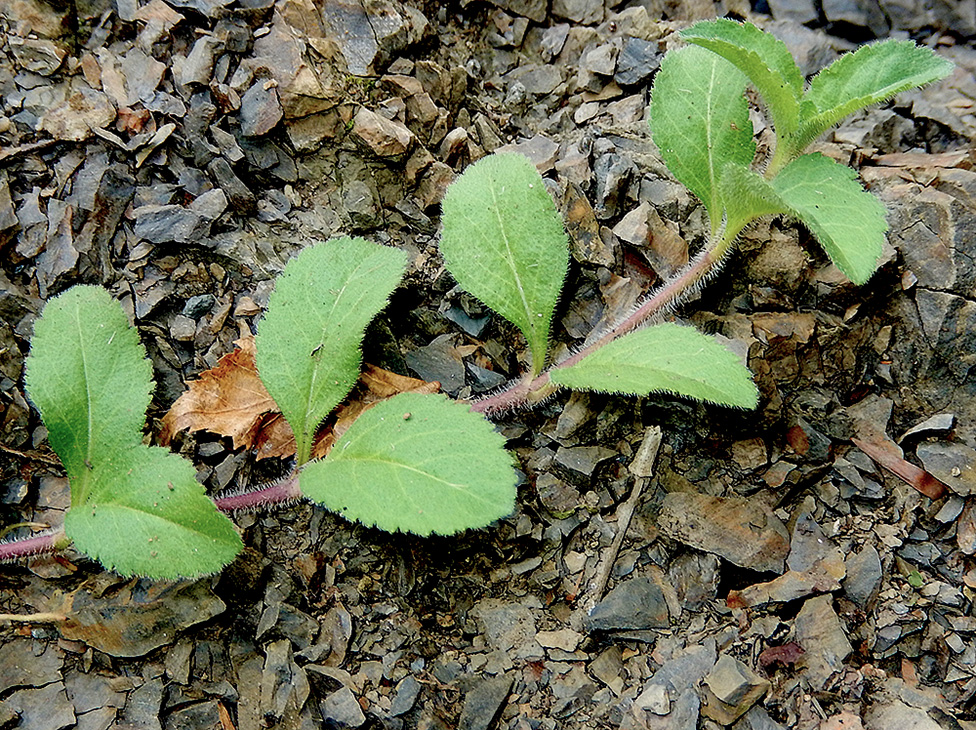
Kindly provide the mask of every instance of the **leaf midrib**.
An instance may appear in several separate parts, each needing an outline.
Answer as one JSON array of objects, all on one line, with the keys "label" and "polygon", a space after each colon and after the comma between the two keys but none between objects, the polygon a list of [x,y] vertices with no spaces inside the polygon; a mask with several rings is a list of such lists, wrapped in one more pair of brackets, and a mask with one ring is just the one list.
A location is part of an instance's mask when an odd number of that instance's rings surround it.
[{"label": "leaf midrib", "polygon": [[[532,320],[532,313],[526,297],[521,277],[515,265],[515,260],[504,223],[501,216],[496,187],[495,180],[491,178],[489,188],[491,192],[494,212],[507,254],[506,261],[512,273],[526,316],[526,328],[531,331],[533,341],[536,329]],[[530,349],[535,350],[535,342],[530,340]],[[529,337],[531,333],[527,331],[525,336]]]},{"label": "leaf midrib", "polygon": [[[464,494],[487,504],[492,504],[491,500],[487,499],[463,485],[446,480],[422,469],[389,459],[385,459],[378,457],[350,456],[344,455],[335,461],[338,463],[344,462],[351,463],[374,463],[399,469],[410,471],[452,488]],[[399,486],[403,487],[402,481]]]},{"label": "leaf midrib", "polygon": [[[83,462],[86,466],[91,464],[94,425],[93,410],[93,398],[91,390],[91,380],[89,372],[86,345],[83,326],[81,320],[79,304],[76,300],[74,304],[74,318],[78,335],[79,349],[81,357],[86,400],[87,434],[84,452],[85,456]],[[91,479],[87,477],[83,469],[81,474],[77,475],[77,481],[83,485],[78,491],[78,497],[77,504],[84,504],[90,496]]]}]

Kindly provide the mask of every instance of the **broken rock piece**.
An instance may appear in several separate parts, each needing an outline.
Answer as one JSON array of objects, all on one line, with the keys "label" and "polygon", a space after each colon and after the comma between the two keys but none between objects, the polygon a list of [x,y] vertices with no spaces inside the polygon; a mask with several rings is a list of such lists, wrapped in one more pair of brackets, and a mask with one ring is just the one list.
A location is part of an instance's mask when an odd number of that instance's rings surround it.
[{"label": "broken rock piece", "polygon": [[353,121],[352,133],[364,143],[379,157],[394,157],[404,154],[410,147],[414,139],[413,133],[404,125],[396,121],[387,119],[365,108],[361,108],[357,113]]},{"label": "broken rock piece", "polygon": [[727,655],[722,655],[704,680],[706,687],[703,714],[724,725],[730,725],[749,710],[770,689],[770,683],[744,664]]},{"label": "broken rock piece", "polygon": [[741,567],[762,572],[783,572],[785,560],[790,550],[789,534],[783,522],[753,500],[717,497],[689,492],[677,492],[666,495],[658,526],[662,533],[674,540],[703,551],[713,553]]}]

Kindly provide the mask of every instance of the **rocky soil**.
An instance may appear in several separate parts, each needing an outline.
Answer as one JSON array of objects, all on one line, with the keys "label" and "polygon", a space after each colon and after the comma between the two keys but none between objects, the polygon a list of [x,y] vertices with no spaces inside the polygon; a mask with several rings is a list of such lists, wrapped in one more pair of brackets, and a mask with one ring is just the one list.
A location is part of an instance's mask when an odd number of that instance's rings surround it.
[{"label": "rocky soil", "polygon": [[[532,158],[567,220],[574,260],[554,332],[568,348],[687,260],[703,241],[703,209],[666,171],[650,141],[645,118],[650,83],[675,29],[716,14],[750,19],[783,39],[808,75],[859,43],[886,36],[915,38],[958,64],[946,81],[856,117],[818,143],[824,153],[853,166],[889,209],[889,244],[881,271],[860,289],[845,281],[803,230],[777,219],[750,228],[723,273],[674,315],[722,336],[750,362],[762,394],[759,410],[747,414],[680,401],[564,394],[535,410],[498,420],[523,472],[517,512],[488,530],[427,540],[366,529],[304,504],[235,517],[248,547],[237,561],[213,579],[173,584],[121,579],[75,553],[0,566],[0,611],[60,615],[5,621],[0,629],[0,728],[466,728],[919,730],[976,729],[976,360],[975,2],[876,0],[687,0],[502,0],[441,3],[304,0],[6,0],[0,7],[0,515],[12,538],[63,520],[68,487],[22,384],[32,325],[47,299],[79,281],[109,287],[138,327],[156,369],[151,431],[188,384],[255,329],[279,270],[306,243],[352,232],[409,252],[409,278],[367,336],[366,360],[469,398],[518,375],[527,354],[512,328],[453,286],[435,248],[439,199],[463,166],[502,147]],[[229,440],[201,432],[177,441],[213,494],[277,477],[287,465],[233,449]]]}]

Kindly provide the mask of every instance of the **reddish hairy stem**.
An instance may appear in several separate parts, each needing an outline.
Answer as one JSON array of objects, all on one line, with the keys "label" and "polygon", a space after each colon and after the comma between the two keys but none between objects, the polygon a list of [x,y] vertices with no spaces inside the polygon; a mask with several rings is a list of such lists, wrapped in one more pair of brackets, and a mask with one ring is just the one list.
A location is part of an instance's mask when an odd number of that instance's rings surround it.
[{"label": "reddish hairy stem", "polygon": [[64,539],[64,532],[49,532],[35,536],[0,544],[0,562],[18,559],[53,552],[62,547],[61,543]]},{"label": "reddish hairy stem", "polygon": [[[298,476],[294,476],[270,486],[236,495],[218,498],[214,500],[218,509],[224,512],[258,509],[296,500],[302,497],[298,484]],[[54,552],[66,547],[70,543],[62,531],[56,531],[0,544],[0,563]]]},{"label": "reddish hairy stem", "polygon": [[235,495],[218,498],[214,500],[218,509],[225,513],[243,510],[252,510],[267,507],[301,498],[297,474],[285,480],[263,488]]},{"label": "reddish hairy stem", "polygon": [[568,367],[577,363],[589,354],[621,336],[637,328],[653,315],[662,309],[678,302],[719,265],[731,247],[731,237],[723,236],[717,244],[706,248],[682,269],[649,295],[631,314],[614,325],[596,341],[585,346],[530,381],[520,381],[508,388],[473,402],[471,407],[474,412],[487,413],[509,410],[526,404],[532,394],[543,391],[546,396],[552,386],[549,372],[554,369]]}]

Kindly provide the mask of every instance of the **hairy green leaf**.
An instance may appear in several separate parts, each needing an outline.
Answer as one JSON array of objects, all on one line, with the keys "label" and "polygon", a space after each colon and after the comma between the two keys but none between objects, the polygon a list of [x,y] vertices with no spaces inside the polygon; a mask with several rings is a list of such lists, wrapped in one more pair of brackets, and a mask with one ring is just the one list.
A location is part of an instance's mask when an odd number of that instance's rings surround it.
[{"label": "hairy green leaf", "polygon": [[714,339],[690,327],[669,323],[664,323],[629,333],[596,350],[572,366],[551,370],[552,382],[574,389],[626,394],[645,395],[654,392],[665,392],[728,406],[754,408],[758,401],[758,394],[750,373],[737,356]]},{"label": "hairy green leaf", "polygon": [[294,431],[299,465],[308,460],[316,430],[348,393],[358,377],[361,363],[361,341],[367,325],[385,305],[403,275],[406,259],[404,252],[356,238],[346,237],[308,247],[290,261],[278,279],[256,337],[256,360],[260,378]]},{"label": "hairy green leaf", "polygon": [[126,576],[138,575],[168,579],[197,576],[216,572],[229,563],[242,548],[241,540],[229,519],[218,511],[196,479],[194,467],[181,457],[162,448],[137,444],[125,449],[120,449],[91,470],[91,489],[85,503],[72,506],[65,518],[65,532],[79,550],[98,560],[106,567]]},{"label": "hairy green leaf", "polygon": [[29,395],[40,410],[53,447],[66,469],[71,489],[71,508],[66,515],[65,532],[78,549],[123,574],[170,578],[211,573],[226,565],[240,550],[241,542],[232,523],[219,512],[195,479],[195,469],[182,458],[162,449],[142,445],[142,429],[152,386],[150,365],[135,329],[129,325],[120,305],[101,287],[78,286],[49,301],[35,326],[26,379]]},{"label": "hairy green leaf", "polygon": [[888,40],[876,44],[863,46],[853,53],[843,55],[814,78],[805,98],[811,105],[804,105],[804,115],[795,142],[795,152],[799,153],[818,136],[854,112],[873,104],[882,102],[901,92],[933,82],[950,74],[954,67],[953,63],[937,56],[930,49],[917,46],[911,41]]},{"label": "hairy green leaf", "polygon": [[50,443],[64,465],[71,483],[72,505],[83,503],[91,490],[91,470],[113,457],[117,451],[141,442],[145,416],[152,392],[152,367],[135,329],[130,326],[121,307],[104,288],[92,286],[76,286],[48,302],[35,326],[25,379],[30,398],[37,407],[48,430]]},{"label": "hairy green leaf", "polygon": [[790,212],[802,221],[817,238],[835,265],[855,284],[864,284],[876,269],[881,254],[887,227],[884,207],[880,201],[862,188],[853,170],[817,153],[799,157],[784,168],[780,174],[771,181],[771,185]]},{"label": "hairy green leaf", "polygon": [[781,138],[787,138],[796,132],[799,122],[799,106],[804,90],[803,76],[785,44],[774,36],[761,30],[751,23],[740,23],[726,19],[698,22],[681,33],[682,38],[716,53],[732,63],[745,74],[760,93],[768,107],[777,135]]},{"label": "hairy green leaf", "polygon": [[442,204],[443,211],[440,247],[446,266],[460,286],[518,327],[526,338],[532,355],[533,371],[536,375],[545,365],[552,317],[568,267],[568,240],[558,213],[541,177],[529,160],[521,154],[493,154],[470,166],[449,188]]},{"label": "hairy green leaf", "polygon": [[744,92],[747,82],[746,76],[723,58],[703,48],[690,46],[667,53],[655,79],[651,97],[651,125],[653,139],[672,174],[700,199],[708,210],[713,234],[719,230],[724,214],[724,202],[718,179],[724,167],[731,162],[747,168],[755,156],[755,145]]},{"label": "hairy green leaf", "polygon": [[488,422],[465,405],[440,396],[405,393],[381,402],[363,413],[337,442],[326,459],[308,464],[300,474],[300,488],[307,497],[350,519],[391,532],[398,530],[424,535],[449,534],[486,525],[513,512],[515,496],[515,473],[502,436]]},{"label": "hairy green leaf", "polygon": [[747,224],[758,217],[789,212],[789,208],[785,205],[768,181],[753,171],[735,164],[730,164],[722,171],[721,184],[726,203],[727,220],[725,232],[729,235],[736,235]]}]

